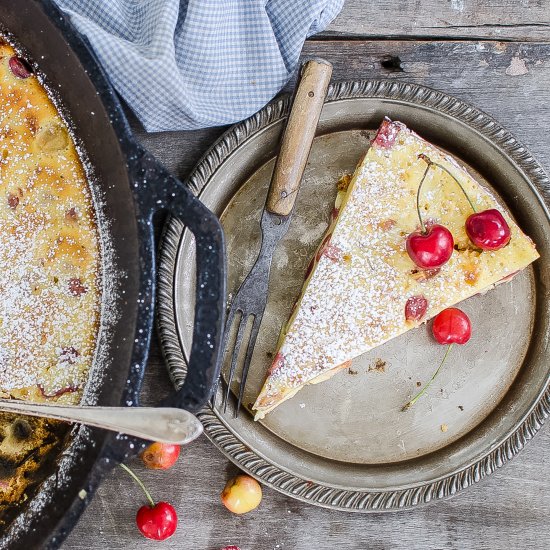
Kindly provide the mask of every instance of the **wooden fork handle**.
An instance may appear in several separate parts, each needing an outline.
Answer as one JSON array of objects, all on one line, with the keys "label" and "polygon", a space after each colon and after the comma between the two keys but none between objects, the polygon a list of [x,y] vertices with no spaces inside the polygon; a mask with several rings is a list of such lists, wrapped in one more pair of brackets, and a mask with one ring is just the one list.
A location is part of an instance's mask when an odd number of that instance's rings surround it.
[{"label": "wooden fork handle", "polygon": [[283,216],[291,214],[305,168],[320,115],[326,95],[332,72],[332,65],[327,61],[320,59],[312,59],[303,64],[299,81],[286,127],[284,131],[269,190],[266,207],[269,212]]}]

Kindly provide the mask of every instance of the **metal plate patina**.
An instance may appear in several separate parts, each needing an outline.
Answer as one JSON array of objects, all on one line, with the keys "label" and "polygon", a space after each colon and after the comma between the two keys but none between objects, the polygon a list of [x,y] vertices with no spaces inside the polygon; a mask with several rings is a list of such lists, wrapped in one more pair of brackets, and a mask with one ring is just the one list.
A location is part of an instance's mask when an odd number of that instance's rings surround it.
[{"label": "metal plate patina", "polygon": [[[332,508],[361,511],[399,510],[450,496],[474,483],[516,454],[538,429],[550,410],[550,363],[545,356],[549,334],[550,219],[543,196],[550,188],[548,178],[529,152],[491,118],[463,102],[427,88],[400,83],[366,81],[336,84],[329,93],[298,198],[290,230],[274,256],[268,303],[251,366],[244,404],[253,403],[270,363],[278,333],[300,291],[306,267],[327,226],[336,191],[335,181],[343,174],[352,172],[384,116],[402,121],[419,134],[450,153],[498,196],[536,243],[542,258],[509,283],[460,304],[473,321],[473,336],[468,345],[454,348],[447,364],[427,395],[405,414],[400,409],[418,390],[417,383],[428,380],[445,351],[435,343],[424,325],[354,360],[352,367],[320,385],[307,387],[257,424],[245,410],[235,420],[232,410],[206,409],[200,414],[206,433],[225,455],[264,483],[301,500]],[[228,290],[233,293],[251,268],[259,249],[259,221],[274,163],[278,141],[288,109],[288,99],[281,99],[227,132],[202,159],[189,181],[204,202],[220,215],[226,233],[229,262]],[[193,299],[193,240],[177,220],[172,220],[165,234],[161,253],[159,323],[162,343],[170,372],[176,386],[184,380],[192,333]]]}]

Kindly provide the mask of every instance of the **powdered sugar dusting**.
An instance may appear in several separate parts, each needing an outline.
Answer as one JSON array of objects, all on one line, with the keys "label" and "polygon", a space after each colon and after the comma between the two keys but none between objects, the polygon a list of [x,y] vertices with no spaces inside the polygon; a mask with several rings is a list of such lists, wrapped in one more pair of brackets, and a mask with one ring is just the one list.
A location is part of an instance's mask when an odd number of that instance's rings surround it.
[{"label": "powdered sugar dusting", "polygon": [[94,207],[85,172],[67,126],[36,76],[20,78],[10,70],[9,61],[16,53],[8,43],[0,47],[0,219],[2,223],[0,234],[0,389],[1,395],[40,401],[50,397],[66,402],[78,402],[95,354],[100,302],[100,251]]}]

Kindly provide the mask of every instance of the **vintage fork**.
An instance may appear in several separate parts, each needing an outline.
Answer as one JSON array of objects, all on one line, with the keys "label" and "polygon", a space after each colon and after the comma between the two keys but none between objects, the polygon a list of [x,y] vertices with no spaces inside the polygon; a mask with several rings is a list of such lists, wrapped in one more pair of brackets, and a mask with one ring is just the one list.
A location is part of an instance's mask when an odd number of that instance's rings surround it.
[{"label": "vintage fork", "polygon": [[252,269],[241,285],[232,302],[225,327],[224,342],[224,352],[228,352],[229,337],[235,317],[240,316],[223,403],[223,410],[226,412],[230,391],[249,318],[253,318],[251,332],[247,343],[237,403],[234,416],[238,415],[243,396],[251,360],[267,301],[268,286],[272,257],[277,244],[287,231],[290,223],[292,211],[309,154],[332,73],[332,65],[325,60],[314,59],[304,63],[286,127],[284,131],[266,202],[261,219],[262,241],[259,255]]}]

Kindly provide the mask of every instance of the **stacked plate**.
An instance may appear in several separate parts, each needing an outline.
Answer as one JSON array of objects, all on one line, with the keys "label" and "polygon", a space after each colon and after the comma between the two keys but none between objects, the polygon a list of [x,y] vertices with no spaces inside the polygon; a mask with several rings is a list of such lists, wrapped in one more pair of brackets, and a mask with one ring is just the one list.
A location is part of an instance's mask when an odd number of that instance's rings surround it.
[{"label": "stacked plate", "polygon": [[[364,512],[404,509],[450,496],[485,477],[513,457],[536,432],[550,412],[550,363],[545,357],[549,336],[550,219],[547,207],[550,181],[532,155],[492,118],[469,105],[431,89],[387,81],[337,83],[329,91],[288,234],[277,249],[273,262],[268,303],[253,358],[244,400],[245,407],[255,400],[272,357],[278,334],[300,292],[307,265],[327,227],[340,175],[352,172],[384,116],[400,121],[451,155],[497,195],[536,244],[542,257],[528,270],[484,296],[473,297],[461,305],[473,321],[474,334],[468,346],[453,350],[453,357],[435,383],[429,397],[418,402],[406,415],[400,408],[417,390],[416,382],[428,380],[441,359],[441,348],[432,345],[426,328],[410,331],[354,361],[352,367],[319,386],[306,388],[259,423],[244,409],[236,419],[231,410],[225,414],[218,408],[202,410],[200,417],[209,438],[227,457],[262,482],[300,500],[327,507]],[[267,106],[253,117],[231,128],[205,155],[190,177],[190,185],[204,203],[221,217],[227,240],[229,263],[228,291],[234,292],[255,261],[260,243],[259,222],[289,101],[286,97]],[[184,380],[192,336],[194,263],[192,235],[174,218],[164,235],[159,280],[159,325],[163,348],[172,379],[177,387]]]}]

